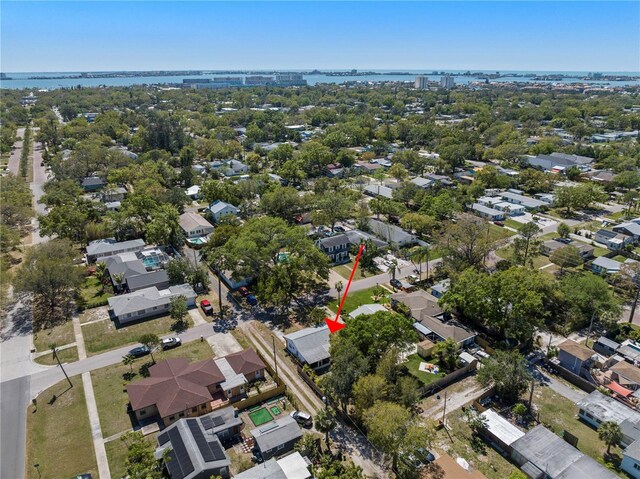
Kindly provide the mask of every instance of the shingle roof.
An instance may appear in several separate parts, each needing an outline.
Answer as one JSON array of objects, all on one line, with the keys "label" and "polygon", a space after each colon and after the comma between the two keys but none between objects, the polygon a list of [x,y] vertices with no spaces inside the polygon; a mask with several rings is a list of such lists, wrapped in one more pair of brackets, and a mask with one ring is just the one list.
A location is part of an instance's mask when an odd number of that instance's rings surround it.
[{"label": "shingle roof", "polygon": [[382,311],[386,311],[386,308],[380,304],[366,304],[362,305],[350,313],[349,314],[353,319],[361,315],[369,315],[378,312]]},{"label": "shingle roof", "polygon": [[141,289],[131,293],[115,296],[108,298],[108,303],[110,309],[116,317],[120,317],[126,314],[138,312],[156,306],[167,305],[173,297],[183,295],[188,299],[196,297],[196,294],[188,284],[172,286],[168,289],[160,290],[155,286]]},{"label": "shingle roof", "polygon": [[331,247],[344,246],[350,244],[349,237],[345,234],[340,234],[334,236],[323,238],[317,241],[326,249]]},{"label": "shingle roof", "polygon": [[614,372],[632,382],[636,384],[640,384],[640,369],[637,367],[625,361],[621,361],[616,364],[609,369]]},{"label": "shingle roof", "polygon": [[209,388],[214,385],[223,383],[227,378],[228,372],[222,370],[220,365],[232,367],[234,373],[240,375],[264,369],[264,365],[253,349],[249,349],[221,358],[204,360],[192,363],[183,358],[171,358],[157,363],[149,368],[150,377],[132,383],[127,386],[127,391],[133,411],[155,404],[161,417],[165,417],[208,402],[212,398]]},{"label": "shingle roof", "polygon": [[152,286],[156,286],[166,284],[170,281],[166,270],[156,270],[158,271],[147,272],[140,274],[129,276],[126,280],[128,286],[130,290],[137,290]]},{"label": "shingle roof", "polygon": [[572,340],[568,339],[562,343],[557,347],[561,350],[564,351],[581,360],[584,361],[592,357],[595,353],[594,351]]},{"label": "shingle roof", "polygon": [[186,212],[181,215],[179,219],[179,223],[182,229],[188,232],[196,228],[200,227],[213,228],[213,225],[203,217],[201,215],[191,212]]},{"label": "shingle roof", "polygon": [[214,214],[219,213],[228,208],[229,209],[235,214],[238,212],[237,208],[229,203],[224,202],[219,200],[218,200],[214,202],[209,206],[209,210]]}]

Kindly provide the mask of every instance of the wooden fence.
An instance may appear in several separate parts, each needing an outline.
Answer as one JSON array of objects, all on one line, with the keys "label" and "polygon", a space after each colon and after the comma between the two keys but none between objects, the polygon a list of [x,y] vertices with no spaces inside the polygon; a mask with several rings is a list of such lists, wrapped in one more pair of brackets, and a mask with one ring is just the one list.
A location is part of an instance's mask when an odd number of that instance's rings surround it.
[{"label": "wooden fence", "polygon": [[241,411],[248,408],[272,398],[278,396],[283,395],[286,391],[286,385],[282,384],[276,387],[247,398],[232,404],[238,411]]},{"label": "wooden fence", "polygon": [[466,375],[476,370],[477,366],[477,362],[475,361],[468,365],[458,369],[447,375],[427,385],[423,386],[420,390],[421,397],[425,397],[432,394],[438,390],[443,389],[452,383]]}]

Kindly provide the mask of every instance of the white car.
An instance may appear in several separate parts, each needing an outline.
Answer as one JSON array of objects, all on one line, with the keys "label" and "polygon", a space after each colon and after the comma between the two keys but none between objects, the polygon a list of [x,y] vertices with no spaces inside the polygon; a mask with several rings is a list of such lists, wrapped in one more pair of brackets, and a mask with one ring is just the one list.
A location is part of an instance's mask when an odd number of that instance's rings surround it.
[{"label": "white car", "polygon": [[161,346],[163,350],[165,350],[173,348],[178,346],[181,345],[181,339],[177,337],[171,337],[169,338],[163,339],[161,342]]},{"label": "white car", "polygon": [[313,422],[310,414],[302,411],[294,411],[290,413],[290,415],[297,423],[305,427],[311,427]]}]

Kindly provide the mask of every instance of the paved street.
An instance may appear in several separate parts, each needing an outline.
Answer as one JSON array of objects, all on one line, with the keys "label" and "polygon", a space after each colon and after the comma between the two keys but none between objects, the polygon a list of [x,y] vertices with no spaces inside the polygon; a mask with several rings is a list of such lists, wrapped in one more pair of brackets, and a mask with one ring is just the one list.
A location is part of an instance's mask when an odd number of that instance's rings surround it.
[{"label": "paved street", "polygon": [[[15,175],[18,175],[19,165],[22,148],[23,144],[22,140],[18,140],[14,145],[14,148],[11,153],[9,158],[8,165],[8,170]],[[25,128],[17,128],[17,135],[20,139],[24,136]]]}]

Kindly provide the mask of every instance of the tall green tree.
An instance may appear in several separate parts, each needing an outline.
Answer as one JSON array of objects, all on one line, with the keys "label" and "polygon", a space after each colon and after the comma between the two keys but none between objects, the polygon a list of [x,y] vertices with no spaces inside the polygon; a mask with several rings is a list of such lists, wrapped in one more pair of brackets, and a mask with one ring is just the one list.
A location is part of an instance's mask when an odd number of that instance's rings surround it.
[{"label": "tall green tree", "polygon": [[516,351],[504,352],[506,351],[496,351],[494,355],[483,363],[483,367],[478,370],[477,379],[484,386],[495,385],[497,394],[506,401],[515,401],[526,391],[531,379],[531,375],[528,369],[526,360]]},{"label": "tall green tree", "polygon": [[611,446],[619,444],[623,437],[623,435],[620,426],[616,422],[612,421],[604,421],[598,428],[598,433],[599,439],[603,441],[607,446],[607,455],[609,455]]},{"label": "tall green tree", "polygon": [[523,225],[519,230],[519,234],[513,243],[515,262],[520,265],[524,266],[528,264],[532,266],[532,258],[538,255],[540,252],[541,241],[534,237],[542,231],[535,222],[530,222]]}]

